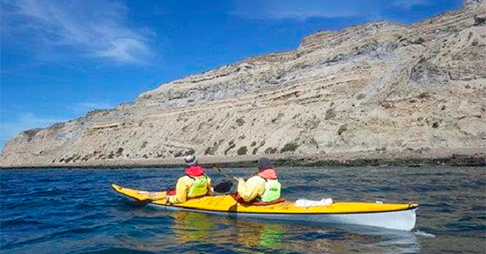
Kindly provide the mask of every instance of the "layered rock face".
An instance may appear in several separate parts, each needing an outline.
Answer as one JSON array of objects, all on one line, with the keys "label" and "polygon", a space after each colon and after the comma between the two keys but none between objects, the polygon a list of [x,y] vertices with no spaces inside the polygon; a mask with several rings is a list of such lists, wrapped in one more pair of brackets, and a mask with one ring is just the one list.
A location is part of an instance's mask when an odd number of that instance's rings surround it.
[{"label": "layered rock face", "polygon": [[102,164],[108,160],[159,159],[175,158],[188,154],[212,156],[243,156],[268,154],[288,156],[324,155],[334,153],[427,153],[443,149],[454,149],[459,153],[472,150],[483,154],[486,149],[486,5],[480,1],[470,1],[462,10],[448,13],[408,27],[389,23],[375,23],[349,28],[339,32],[321,32],[306,37],[296,51],[259,56],[203,73],[160,85],[157,89],[141,94],[133,104],[124,104],[113,110],[90,112],[84,117],[44,129],[28,130],[9,140],[3,149],[1,163],[3,167],[38,165],[73,165],[81,163]]}]

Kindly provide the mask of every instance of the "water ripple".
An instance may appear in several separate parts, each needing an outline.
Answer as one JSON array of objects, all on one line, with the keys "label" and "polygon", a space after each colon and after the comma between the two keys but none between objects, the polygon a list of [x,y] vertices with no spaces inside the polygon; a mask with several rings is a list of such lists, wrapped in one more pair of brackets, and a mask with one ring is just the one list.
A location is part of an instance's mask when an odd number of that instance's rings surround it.
[{"label": "water ripple", "polygon": [[[118,196],[110,189],[109,184],[116,183],[129,187],[150,190],[163,190],[175,183],[175,179],[181,175],[181,169],[84,169],[0,170],[1,197],[0,202],[0,241],[2,254],[21,253],[198,253],[476,253],[483,246],[486,235],[486,183],[485,168],[425,167],[418,168],[389,167],[283,168],[279,170],[279,176],[284,185],[283,195],[291,201],[299,198],[318,199],[331,196],[335,201],[357,201],[416,202],[420,204],[417,214],[417,229],[413,232],[391,232],[384,230],[373,231],[361,228],[265,222],[183,212],[169,212],[137,206]],[[227,169],[231,174],[246,177],[255,169]],[[224,180],[221,176],[208,172],[215,182]]]}]

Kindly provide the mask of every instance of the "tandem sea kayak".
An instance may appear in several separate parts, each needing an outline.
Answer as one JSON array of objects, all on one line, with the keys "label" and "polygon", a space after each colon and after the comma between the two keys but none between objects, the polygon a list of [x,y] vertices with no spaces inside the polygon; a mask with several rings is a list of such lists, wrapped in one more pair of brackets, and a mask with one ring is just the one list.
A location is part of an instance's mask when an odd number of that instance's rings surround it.
[{"label": "tandem sea kayak", "polygon": [[238,202],[230,195],[207,196],[199,198],[191,199],[181,204],[166,204],[165,196],[167,192],[153,192],[131,189],[112,184],[111,187],[118,193],[135,201],[143,202],[150,206],[171,211],[186,211],[220,215],[274,220],[319,223],[345,224],[367,226],[409,231],[415,227],[417,204],[392,204],[376,203],[342,202],[334,202],[329,204],[304,206],[296,202],[286,201],[274,204],[266,205],[254,205],[242,204]]}]

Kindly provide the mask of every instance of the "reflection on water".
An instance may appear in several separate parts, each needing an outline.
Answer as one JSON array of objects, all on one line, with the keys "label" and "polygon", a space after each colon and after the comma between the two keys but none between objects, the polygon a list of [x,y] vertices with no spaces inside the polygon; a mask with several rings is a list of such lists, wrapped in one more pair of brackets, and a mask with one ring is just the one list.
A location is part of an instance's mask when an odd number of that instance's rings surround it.
[{"label": "reflection on water", "polygon": [[[116,195],[109,186],[113,183],[144,190],[160,190],[172,185],[180,174],[180,169],[116,169],[104,170],[92,169],[0,170],[0,254],[34,253],[38,254],[125,253],[435,253],[486,253],[486,167],[423,167],[415,168],[401,167],[354,167],[279,168],[279,176],[284,184],[283,194],[288,201],[303,198],[318,200],[324,197],[330,197],[337,201],[397,202],[401,203],[416,202],[420,204],[417,214],[417,231],[412,232],[389,231],[378,229],[346,226],[281,223],[184,212],[169,212],[147,207],[134,207]],[[255,168],[227,169],[233,175],[245,177]],[[215,183],[227,180],[208,171]]]},{"label": "reflection on water", "polygon": [[344,253],[349,251],[376,253],[420,253],[420,246],[413,232],[406,232],[353,226],[349,227],[338,226],[310,225],[291,223],[280,223],[250,219],[241,219],[190,212],[171,212],[170,216],[174,219],[173,228],[175,240],[180,245],[194,244],[196,246],[204,243],[222,246],[229,245],[236,249],[240,248],[257,252],[280,252],[287,253],[291,252],[314,253]]},{"label": "reflection on water", "polygon": [[248,221],[233,219],[230,218],[229,223],[233,223],[236,230],[236,242],[248,247],[261,247],[277,249],[282,248],[282,244],[284,240],[284,235],[286,230],[284,226],[280,224],[273,224],[261,223],[254,221]]},{"label": "reflection on water", "polygon": [[217,225],[215,221],[210,218],[208,214],[197,213],[181,211],[182,212],[174,212],[170,214],[174,219],[173,229],[175,234],[176,240],[177,243],[182,244],[193,241],[201,241],[208,240],[212,232],[216,230]]}]

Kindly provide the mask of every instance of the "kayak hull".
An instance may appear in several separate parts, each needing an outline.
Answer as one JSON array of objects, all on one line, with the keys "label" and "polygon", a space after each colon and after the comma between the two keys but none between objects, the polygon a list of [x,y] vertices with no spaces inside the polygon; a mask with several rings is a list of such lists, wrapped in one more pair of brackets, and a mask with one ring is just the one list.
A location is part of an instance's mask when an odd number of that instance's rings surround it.
[{"label": "kayak hull", "polygon": [[[112,185],[114,190],[126,197],[145,202],[150,206],[160,209],[171,211],[186,211],[203,213],[215,215],[222,215],[240,218],[246,218],[285,221],[318,223],[341,224],[357,225],[409,231],[415,227],[417,204],[393,204],[371,203],[355,203],[339,202],[333,203],[327,206],[318,206],[306,207],[296,206],[295,202],[286,201],[281,203],[262,206],[258,206],[244,205],[237,202],[229,195],[211,196],[188,200],[188,201],[182,204],[166,204],[165,198],[159,198],[165,196],[165,192],[147,192],[124,188],[116,185]],[[157,199],[150,199],[150,197],[160,197]]]},{"label": "kayak hull", "polygon": [[246,218],[283,221],[305,222],[329,224],[344,224],[366,226],[409,231],[415,227],[416,219],[416,212],[417,208],[406,210],[396,211],[361,213],[333,214],[326,213],[316,214],[287,214],[241,213],[231,212],[211,211],[187,208],[174,206],[162,205],[154,203],[150,203],[149,206],[170,211],[187,211],[203,213],[215,215],[223,215],[240,218]]}]

